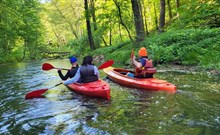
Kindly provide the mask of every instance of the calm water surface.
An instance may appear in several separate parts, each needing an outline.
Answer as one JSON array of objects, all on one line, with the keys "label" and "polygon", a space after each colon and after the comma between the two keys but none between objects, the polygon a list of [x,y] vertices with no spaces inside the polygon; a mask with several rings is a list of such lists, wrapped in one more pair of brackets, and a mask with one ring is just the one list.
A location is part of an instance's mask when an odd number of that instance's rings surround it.
[{"label": "calm water surface", "polygon": [[40,68],[44,62],[48,62],[57,67],[69,68],[70,65],[68,60],[44,60],[46,61],[13,64],[9,64],[0,66],[0,130],[0,134],[28,134],[71,135],[75,134],[90,135],[110,135],[121,134],[128,135],[132,134],[165,135],[215,135],[220,134],[220,77],[212,76],[206,73],[198,73],[183,71],[170,71],[162,70],[157,73],[155,77],[166,80],[176,85],[178,90],[176,94],[171,94],[164,92],[145,91],[137,89],[123,87],[105,78],[105,74],[101,71],[101,77],[111,85],[111,101],[107,101],[100,99],[94,99],[90,98],[70,92],[65,86],[61,85],[46,92],[46,98],[25,100],[25,95],[30,91],[44,88],[48,88],[60,82],[60,79],[56,70],[44,71]]}]

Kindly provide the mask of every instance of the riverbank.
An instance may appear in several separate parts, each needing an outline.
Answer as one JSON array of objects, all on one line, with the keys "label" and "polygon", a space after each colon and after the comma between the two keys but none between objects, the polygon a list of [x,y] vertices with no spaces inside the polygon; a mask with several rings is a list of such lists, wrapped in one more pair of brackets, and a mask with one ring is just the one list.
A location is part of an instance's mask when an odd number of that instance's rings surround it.
[{"label": "riverbank", "polygon": [[165,65],[159,65],[156,67],[158,71],[159,70],[164,70],[169,71],[167,70],[172,71],[178,71],[193,72],[201,72],[210,74],[216,76],[220,76],[220,70],[216,69],[207,69],[197,66],[190,66],[180,65],[172,64],[169,64]]},{"label": "riverbank", "polygon": [[[198,66],[188,66],[184,65],[170,64],[163,64],[161,65],[157,65],[156,67],[158,71],[158,72],[167,71],[176,71],[191,72],[202,72],[210,74],[215,76],[219,76],[220,78],[220,70],[218,69],[206,69],[202,67]],[[132,69],[133,67],[129,64],[128,64],[124,66],[119,66],[119,67],[127,69]],[[98,63],[99,62],[103,63],[105,61],[104,58],[101,58],[97,60],[95,59]],[[1,62],[0,67],[2,66],[11,64],[12,62],[8,63],[2,63]],[[112,66],[117,65],[119,64],[116,63]],[[25,62],[29,62],[31,61],[27,61]],[[95,58],[97,58],[96,56]],[[119,65],[121,65],[120,63]]]}]

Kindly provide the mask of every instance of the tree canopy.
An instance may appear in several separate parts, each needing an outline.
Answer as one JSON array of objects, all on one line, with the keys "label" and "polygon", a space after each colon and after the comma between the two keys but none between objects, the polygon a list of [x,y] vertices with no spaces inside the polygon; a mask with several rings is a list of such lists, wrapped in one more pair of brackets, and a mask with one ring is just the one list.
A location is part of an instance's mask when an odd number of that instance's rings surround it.
[{"label": "tree canopy", "polygon": [[77,55],[81,55],[95,49],[123,44],[123,43],[130,42],[132,47],[137,46],[154,35],[159,35],[162,33],[166,33],[172,30],[195,29],[208,29],[219,28],[220,22],[220,13],[218,0],[145,0],[86,0],[82,1],[78,0],[46,0],[42,1],[34,0],[19,0],[15,1],[11,0],[4,0],[0,2],[0,17],[1,21],[0,26],[0,41],[1,63],[17,60],[30,59],[37,59],[43,56],[44,52],[49,51],[65,51],[74,50],[71,52]]}]

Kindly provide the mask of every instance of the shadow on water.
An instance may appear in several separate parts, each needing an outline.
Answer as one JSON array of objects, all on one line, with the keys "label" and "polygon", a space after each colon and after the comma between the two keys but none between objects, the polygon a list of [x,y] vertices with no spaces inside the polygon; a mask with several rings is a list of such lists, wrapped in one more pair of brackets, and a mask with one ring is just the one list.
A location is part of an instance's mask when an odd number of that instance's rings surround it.
[{"label": "shadow on water", "polygon": [[61,85],[50,90],[45,94],[46,98],[27,100],[24,99],[25,95],[30,91],[44,88],[48,88],[60,82],[58,75],[56,70],[44,71],[40,69],[43,62],[48,62],[57,67],[69,68],[69,64],[68,60],[52,60],[46,61],[5,65],[0,67],[0,93],[0,112],[1,116],[0,121],[0,134],[70,134],[68,135],[77,134],[176,134],[218,134],[220,131],[220,78],[212,76],[206,73],[201,73],[178,70],[161,70],[154,77],[166,80],[176,85],[178,90],[176,94],[171,94],[164,92],[147,91],[121,86],[107,79],[101,70],[101,77],[111,85],[111,101],[106,101],[102,99],[96,99],[87,97],[70,92],[65,86]]}]

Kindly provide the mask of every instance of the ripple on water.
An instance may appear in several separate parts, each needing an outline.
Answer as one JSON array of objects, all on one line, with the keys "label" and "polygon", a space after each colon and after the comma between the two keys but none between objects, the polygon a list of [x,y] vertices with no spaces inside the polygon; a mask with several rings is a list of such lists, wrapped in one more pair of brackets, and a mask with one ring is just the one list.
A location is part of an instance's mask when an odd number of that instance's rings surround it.
[{"label": "ripple on water", "polygon": [[63,112],[74,111],[72,112],[77,113],[85,108],[81,107],[80,108],[81,103],[76,101],[77,100],[68,101],[70,100],[62,101],[51,101],[45,98],[46,99],[34,99],[35,101],[32,100],[31,106],[24,111],[27,112],[28,119],[34,119],[43,117],[54,116],[58,114],[65,113]]},{"label": "ripple on water", "polygon": [[219,124],[220,127],[220,116],[217,116],[218,117],[214,120]]},{"label": "ripple on water", "polygon": [[206,121],[196,121],[190,120],[187,124],[189,125],[187,126],[193,127],[202,126],[207,127],[211,127],[211,125]]},{"label": "ripple on water", "polygon": [[[19,64],[16,66],[6,66],[6,68],[2,68],[0,76],[1,80],[0,85],[1,94],[0,107],[1,116],[0,121],[0,134],[63,134],[67,135],[78,134],[136,134],[146,133],[153,134],[195,134],[204,133],[203,131],[207,129],[213,134],[218,134],[220,129],[219,104],[219,93],[220,85],[219,80],[213,79],[210,75],[206,75],[182,71],[178,72],[174,71],[168,72],[159,72],[155,77],[169,81],[177,86],[177,93],[171,96],[162,92],[156,92],[144,91],[137,89],[124,87],[109,80],[105,80],[111,85],[111,102],[103,105],[100,101],[91,100],[87,101],[83,96],[75,96],[67,92],[66,86],[59,86],[48,91],[46,98],[29,100],[24,99],[25,94],[29,91],[54,86],[60,79],[55,69],[47,72],[41,70],[42,62],[31,63]],[[58,67],[65,64],[67,61],[48,61]],[[69,67],[69,63],[65,66]]]}]

